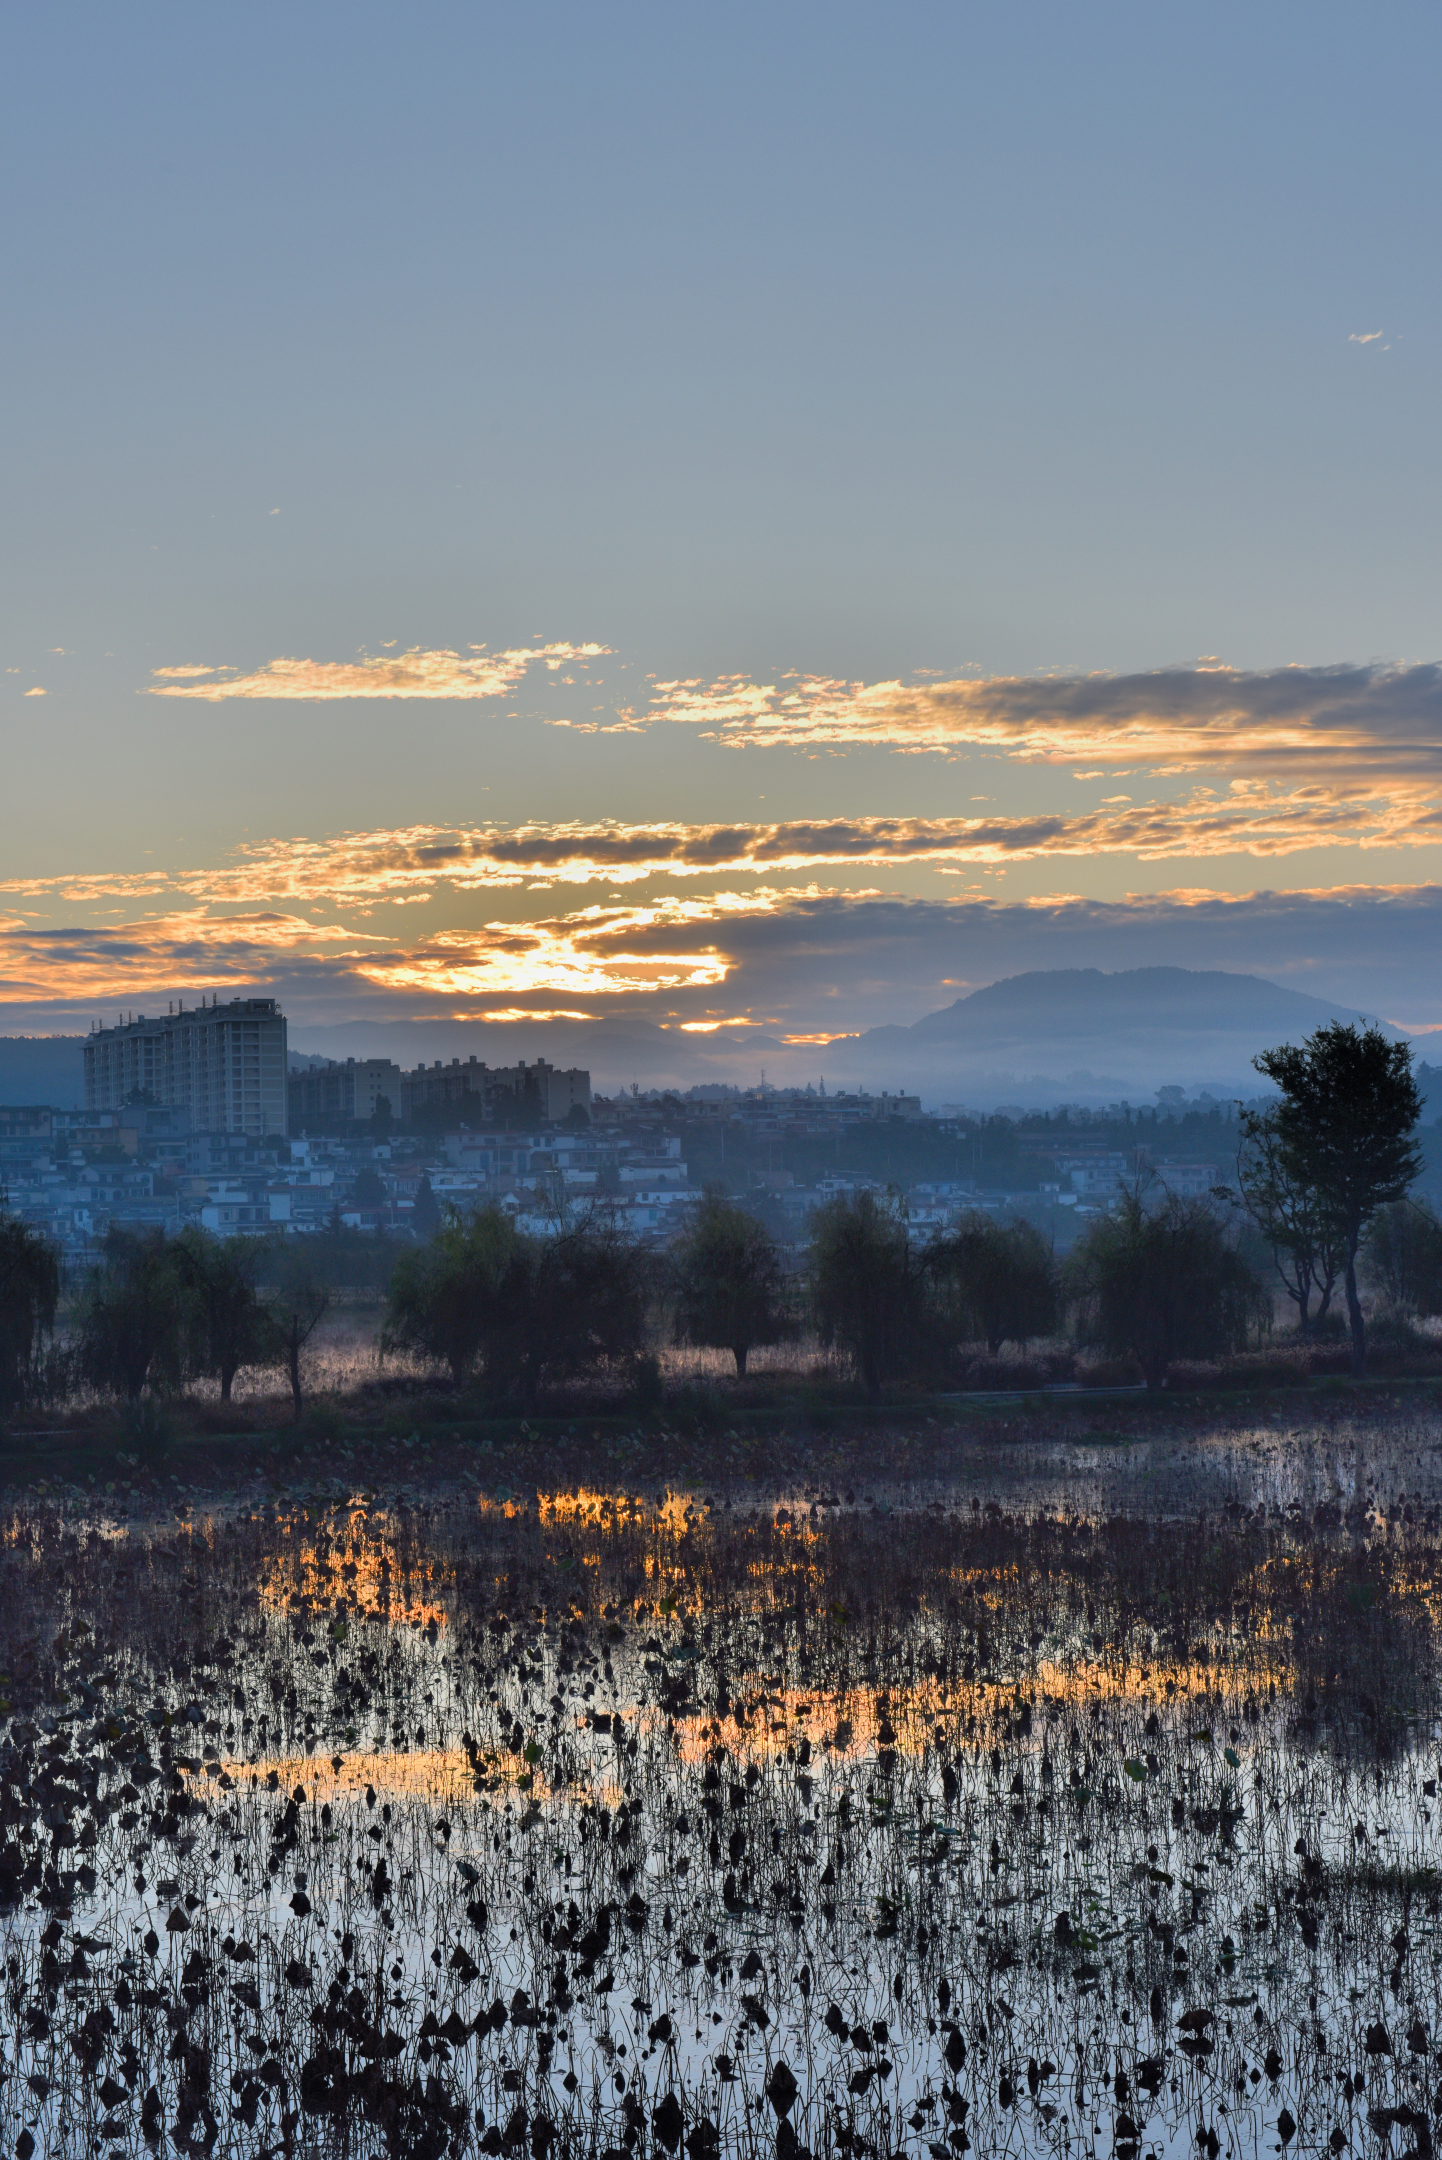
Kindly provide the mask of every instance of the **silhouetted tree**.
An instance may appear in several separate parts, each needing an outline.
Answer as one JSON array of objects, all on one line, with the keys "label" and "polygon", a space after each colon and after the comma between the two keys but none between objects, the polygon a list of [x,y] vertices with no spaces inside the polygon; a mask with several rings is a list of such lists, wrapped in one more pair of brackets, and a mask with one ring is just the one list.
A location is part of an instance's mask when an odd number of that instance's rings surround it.
[{"label": "silhouetted tree", "polygon": [[598,1210],[544,1238],[519,1238],[503,1291],[503,1324],[493,1360],[498,1377],[506,1369],[528,1406],[534,1405],[544,1381],[599,1369],[636,1371],[648,1351],[655,1276],[649,1253],[604,1210]]},{"label": "silhouetted tree", "polygon": [[1429,1203],[1408,1198],[1383,1205],[1371,1219],[1360,1248],[1361,1271],[1366,1283],[1393,1312],[1427,1316],[1442,1313],[1442,1225]]},{"label": "silhouetted tree", "polygon": [[380,1208],[384,1205],[387,1197],[385,1185],[380,1175],[372,1165],[363,1165],[357,1174],[351,1190],[351,1203],[353,1207],[364,1209]]},{"label": "silhouetted tree", "polygon": [[1311,1295],[1318,1292],[1317,1322],[1325,1319],[1343,1262],[1341,1231],[1322,1194],[1313,1186],[1299,1180],[1289,1168],[1278,1133],[1274,1108],[1260,1112],[1242,1109],[1239,1120],[1241,1138],[1236,1162],[1242,1203],[1270,1251],[1274,1268],[1289,1298],[1298,1306],[1298,1325],[1304,1336],[1312,1331]]},{"label": "silhouetted tree", "polygon": [[1412,1070],[1410,1044],[1389,1042],[1379,1029],[1332,1022],[1320,1028],[1300,1046],[1286,1045],[1259,1054],[1253,1064],[1282,1091],[1273,1114],[1279,1163],[1293,1185],[1315,1193],[1339,1240],[1352,1340],[1354,1375],[1365,1373],[1366,1337],[1355,1264],[1362,1235],[1378,1208],[1401,1198],[1422,1169],[1422,1154],[1412,1137],[1422,1105]]},{"label": "silhouetted tree", "polygon": [[258,1291],[257,1280],[262,1253],[255,1240],[239,1237],[223,1240],[192,1226],[181,1233],[174,1246],[175,1262],[190,1293],[198,1326],[193,1358],[194,1367],[218,1378],[222,1402],[230,1402],[235,1374],[244,1367],[274,1364],[278,1352],[274,1323]]},{"label": "silhouetted tree", "polygon": [[45,1340],[53,1330],[60,1285],[58,1258],[52,1245],[18,1218],[0,1215],[0,1417],[21,1407],[31,1396]]},{"label": "silhouetted tree", "polygon": [[428,1176],[423,1175],[417,1187],[413,1207],[412,1226],[417,1239],[424,1241],[434,1236],[441,1224],[442,1216]]},{"label": "silhouetted tree", "polygon": [[332,1290],[321,1265],[321,1255],[308,1249],[309,1240],[297,1237],[274,1241],[270,1257],[270,1286],[264,1302],[273,1328],[279,1363],[283,1363],[291,1389],[295,1422],[299,1423],[303,1412],[302,1352],[332,1304]]},{"label": "silhouetted tree", "polygon": [[1265,1294],[1232,1242],[1224,1222],[1206,1201],[1167,1195],[1150,1207],[1139,1192],[1124,1192],[1114,1212],[1093,1222],[1069,1258],[1068,1269],[1073,1292],[1080,1303],[1081,1336],[1114,1354],[1135,1356],[1149,1389],[1161,1388],[1171,1365],[1180,1358],[1212,1356],[1244,1349],[1251,1329],[1265,1317]]},{"label": "silhouetted tree", "polygon": [[396,1261],[389,1283],[387,1311],[380,1340],[383,1353],[402,1351],[445,1365],[456,1388],[462,1387],[482,1358],[494,1358],[496,1345],[505,1338],[509,1308],[508,1279],[516,1259],[517,1235],[512,1219],[493,1204],[464,1218],[454,1210],[426,1244],[405,1249]]},{"label": "silhouetted tree", "polygon": [[80,1375],[102,1393],[117,1395],[134,1405],[147,1388],[163,1392],[181,1386],[196,1348],[197,1308],[174,1246],[159,1231],[137,1233],[113,1228],[107,1237],[102,1264],[91,1272],[79,1307],[77,1353]]},{"label": "silhouetted tree", "polygon": [[1008,1341],[1020,1344],[1055,1332],[1061,1320],[1057,1272],[1050,1245],[1035,1225],[1019,1217],[1003,1224],[977,1211],[965,1218],[952,1233],[931,1245],[926,1256],[928,1270],[951,1308],[951,1322],[960,1340],[983,1339],[993,1356]]},{"label": "silhouetted tree", "polygon": [[744,1377],[751,1348],[783,1339],[788,1323],[785,1279],[778,1248],[766,1226],[747,1210],[712,1193],[699,1204],[673,1253],[676,1339],[732,1351],[737,1375]]},{"label": "silhouetted tree", "polygon": [[864,1192],[851,1196],[839,1196],[824,1204],[812,1217],[811,1282],[816,1324],[823,1341],[840,1346],[852,1359],[869,1394],[876,1395],[886,1381],[900,1376],[913,1366],[925,1336],[925,1285],[911,1251],[904,1220],[891,1206]]}]

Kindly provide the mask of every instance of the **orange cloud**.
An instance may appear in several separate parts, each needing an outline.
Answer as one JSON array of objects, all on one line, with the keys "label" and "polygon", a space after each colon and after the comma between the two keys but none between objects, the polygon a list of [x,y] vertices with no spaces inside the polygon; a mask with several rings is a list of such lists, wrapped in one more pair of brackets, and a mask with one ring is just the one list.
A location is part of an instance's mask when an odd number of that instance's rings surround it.
[{"label": "orange cloud", "polygon": [[662,876],[769,875],[842,865],[955,867],[1106,854],[1131,854],[1143,860],[1237,854],[1274,858],[1318,847],[1404,847],[1442,844],[1442,809],[1420,785],[1314,784],[1284,793],[1239,781],[1227,793],[1199,789],[1181,802],[1134,804],[1121,797],[1092,811],[966,818],[865,818],[795,819],[763,824],[593,823],[455,828],[428,825],[247,844],[230,864],[165,872],[78,873],[0,881],[0,892],[89,904],[104,898],[160,898],[169,893],[236,905],[278,899],[352,907],[428,900],[441,886],[459,890],[633,883]]},{"label": "orange cloud", "polygon": [[908,751],[996,750],[1043,761],[1099,760],[1106,766],[1138,762],[1176,772],[1207,765],[1289,775],[1320,760],[1366,771],[1374,780],[1382,769],[1436,779],[1442,754],[1442,670],[1437,666],[1289,667],[1250,673],[1211,663],[1125,676],[988,678],[919,685],[892,681],[868,684],[800,675],[761,685],[741,676],[659,682],[641,719],[689,723],[725,743],[801,747],[887,746]]},{"label": "orange cloud", "polygon": [[248,674],[202,665],[176,665],[155,670],[149,694],[217,701],[233,698],[315,700],[366,698],[488,698],[508,693],[538,660],[553,672],[568,663],[602,655],[609,649],[597,644],[558,643],[536,648],[520,648],[491,653],[482,645],[466,651],[412,649],[400,654],[365,655],[353,662],[326,662],[297,658],[277,658]]},{"label": "orange cloud", "polygon": [[[1258,973],[1346,997],[1351,1004],[1428,1023],[1442,1014],[1442,886],[1395,885],[1233,895],[1190,888],[1110,902],[1054,894],[1015,902],[976,896],[937,899],[783,886],[637,905],[614,903],[407,942],[369,939],[291,911],[252,910],[227,916],[196,908],[99,927],[40,928],[30,922],[0,919],[0,990],[7,1032],[55,1032],[121,1005],[156,1011],[173,995],[248,987],[279,995],[298,1032],[308,1020],[423,1018],[534,1024],[631,1015],[665,1023],[699,1053],[725,1031],[774,1029],[800,1049],[946,1006],[963,990],[1024,969],[1171,964]],[[644,1043],[616,1054],[632,1065],[649,1054]]]}]

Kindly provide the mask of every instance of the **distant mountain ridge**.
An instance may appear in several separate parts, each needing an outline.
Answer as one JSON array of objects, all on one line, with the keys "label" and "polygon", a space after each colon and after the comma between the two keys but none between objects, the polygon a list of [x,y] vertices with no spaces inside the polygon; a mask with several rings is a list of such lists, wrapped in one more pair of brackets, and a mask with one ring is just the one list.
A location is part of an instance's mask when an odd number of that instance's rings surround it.
[{"label": "distant mountain ridge", "polygon": [[[883,1064],[912,1074],[912,1084],[933,1092],[949,1073],[958,1088],[1009,1084],[1029,1095],[1125,1093],[1145,1097],[1164,1084],[1183,1084],[1253,1094],[1263,1085],[1250,1062],[1265,1047],[1302,1039],[1330,1020],[1371,1025],[1375,1018],[1342,1003],[1282,986],[1257,976],[1166,966],[1107,973],[1098,969],[1034,971],[993,982],[906,1027],[876,1028],[828,1051],[828,1066],[840,1074]],[[1405,1031],[1376,1019],[1391,1040],[1406,1040]]]},{"label": "distant mountain ridge", "polygon": [[[688,1086],[708,1080],[755,1086],[762,1066],[775,1085],[814,1082],[824,1072],[828,1086],[920,1093],[927,1102],[960,1101],[981,1109],[1003,1102],[1042,1107],[1062,1101],[1148,1100],[1160,1085],[1204,1087],[1219,1095],[1255,1095],[1262,1085],[1250,1061],[1265,1046],[1301,1039],[1331,1018],[1354,1023],[1371,1017],[1339,1002],[1251,975],[1171,966],[1107,972],[1095,968],[1035,971],[996,980],[907,1025],[884,1026],[826,1044],[789,1045],[777,1034],[754,1031],[694,1035],[638,1016],[614,1016],[589,1022],[515,1023],[392,1021],[315,1026],[291,1021],[295,1056],[389,1055],[404,1066],[470,1053],[497,1065],[542,1056],[557,1064],[587,1066],[598,1091]],[[0,1037],[0,1102],[78,1106],[83,1100],[83,1037]],[[1382,1023],[1394,1040],[1404,1031]]]}]

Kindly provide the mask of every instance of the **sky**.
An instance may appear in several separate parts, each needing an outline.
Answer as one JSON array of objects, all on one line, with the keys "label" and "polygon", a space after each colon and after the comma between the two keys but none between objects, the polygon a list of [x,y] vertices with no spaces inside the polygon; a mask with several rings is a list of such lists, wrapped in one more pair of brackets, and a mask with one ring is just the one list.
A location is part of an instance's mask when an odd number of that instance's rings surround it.
[{"label": "sky", "polygon": [[749,1031],[819,1060],[835,1037],[920,1015],[1025,967],[1230,966],[1362,1005],[1414,1030],[1442,1026],[1442,647],[1439,631],[1439,15],[1424,6],[663,6],[79,5],[6,16],[0,263],[4,283],[0,660],[0,1033],[57,1033],[238,988],[282,997],[297,1047],[343,1027],[491,1022],[540,1047],[550,1026],[633,1019],[744,1049]]}]

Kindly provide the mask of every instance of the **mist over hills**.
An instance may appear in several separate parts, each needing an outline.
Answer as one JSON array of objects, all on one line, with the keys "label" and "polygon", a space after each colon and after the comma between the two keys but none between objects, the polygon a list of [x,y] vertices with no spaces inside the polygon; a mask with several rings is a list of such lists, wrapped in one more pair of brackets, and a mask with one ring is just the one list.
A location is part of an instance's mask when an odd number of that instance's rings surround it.
[{"label": "mist over hills", "polygon": [[[473,1055],[495,1066],[543,1057],[558,1065],[588,1067],[598,1092],[719,1082],[735,1085],[803,1084],[825,1078],[828,1088],[920,1093],[928,1106],[957,1101],[982,1110],[1007,1102],[1035,1108],[1061,1102],[1145,1101],[1162,1085],[1202,1088],[1220,1096],[1254,1095],[1260,1084],[1250,1059],[1264,1047],[1305,1036],[1331,1018],[1348,1022],[1374,1018],[1336,1000],[1287,988],[1255,975],[1152,966],[1112,973],[1096,969],[1036,971],[1001,979],[907,1025],[884,1026],[822,1044],[789,1042],[774,1032],[736,1028],[698,1035],[637,1018],[534,1024],[420,1020],[321,1026],[291,1023],[292,1052],[333,1058],[387,1056],[402,1066]],[[78,1105],[83,1099],[82,1036],[0,1039],[0,1102]],[[1406,1039],[1403,1031],[1382,1022],[1391,1038]]]},{"label": "mist over hills", "polygon": [[[1260,977],[1168,966],[1108,973],[1095,969],[1037,971],[999,980],[907,1025],[885,1026],[823,1044],[789,1043],[780,1035],[750,1028],[691,1034],[635,1018],[543,1026],[403,1022],[294,1030],[294,1047],[331,1056],[388,1055],[401,1064],[473,1054],[494,1065],[543,1056],[558,1064],[588,1066],[598,1091],[721,1082],[754,1086],[762,1074],[778,1086],[826,1079],[827,1086],[918,1093],[930,1104],[957,1100],[982,1109],[1005,1101],[1038,1107],[1061,1101],[1144,1100],[1164,1084],[1204,1088],[1220,1095],[1254,1095],[1261,1086],[1250,1059],[1265,1047],[1305,1036],[1327,1021],[1372,1019],[1340,1001],[1285,988]],[[1403,1031],[1383,1023],[1389,1036],[1405,1040]]]},{"label": "mist over hills", "polygon": [[0,1037],[0,1105],[47,1105],[61,1110],[84,1107],[84,1035],[41,1037]]}]

